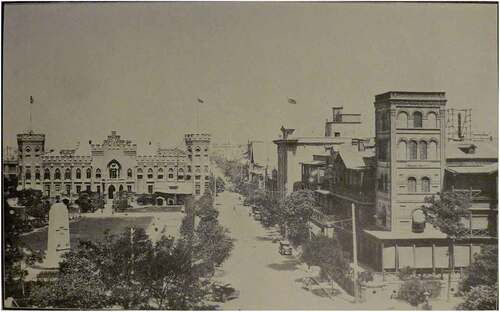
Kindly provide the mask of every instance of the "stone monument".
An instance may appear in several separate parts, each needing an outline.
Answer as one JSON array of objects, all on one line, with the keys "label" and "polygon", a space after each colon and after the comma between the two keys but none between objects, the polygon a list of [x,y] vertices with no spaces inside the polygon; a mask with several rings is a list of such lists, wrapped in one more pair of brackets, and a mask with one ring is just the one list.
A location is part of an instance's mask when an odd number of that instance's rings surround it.
[{"label": "stone monument", "polygon": [[46,256],[44,263],[45,268],[59,268],[59,263],[62,259],[61,255],[70,250],[69,216],[68,210],[65,204],[58,201],[51,206],[49,213],[48,240]]}]

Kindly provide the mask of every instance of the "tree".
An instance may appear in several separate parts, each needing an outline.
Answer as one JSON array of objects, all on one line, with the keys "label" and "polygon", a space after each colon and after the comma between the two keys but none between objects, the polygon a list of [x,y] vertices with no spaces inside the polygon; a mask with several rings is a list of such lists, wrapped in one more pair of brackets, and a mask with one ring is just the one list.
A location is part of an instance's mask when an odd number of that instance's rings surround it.
[{"label": "tree", "polygon": [[205,219],[201,219],[195,231],[194,255],[195,259],[201,262],[204,275],[213,273],[216,266],[220,265],[229,257],[234,245],[227,229],[220,225],[216,219],[207,218]]},{"label": "tree", "polygon": [[111,299],[102,280],[102,267],[99,265],[104,261],[101,247],[90,242],[82,242],[77,248],[70,252],[63,255],[63,260],[61,264],[60,270],[55,280],[36,284],[32,290],[31,295],[31,302],[34,306],[42,308],[98,309],[110,307]]},{"label": "tree", "polygon": [[14,186],[10,184],[16,181],[4,178],[4,187],[13,191],[4,193],[3,206],[3,212],[4,256],[4,288],[6,297],[12,296],[18,298],[24,296],[24,279],[28,273],[24,265],[31,265],[42,260],[42,255],[31,250],[21,241],[20,236],[25,226],[25,223],[14,209],[11,208],[7,200],[9,198],[16,197],[17,193]]},{"label": "tree", "polygon": [[266,227],[274,226],[278,223],[280,214],[279,213],[279,203],[276,198],[273,197],[263,190],[257,189],[250,194],[245,200],[247,202],[258,207],[261,213],[262,217],[262,224]]},{"label": "tree", "polygon": [[481,285],[472,287],[465,297],[465,301],[457,306],[457,309],[462,310],[498,310],[498,284],[497,282],[494,286],[485,285]]},{"label": "tree", "polygon": [[465,295],[465,301],[459,305],[457,309],[474,310],[497,310],[498,292],[498,245],[486,245],[481,247],[481,253],[474,255],[474,260],[466,272],[466,275],[460,283],[460,289]]},{"label": "tree", "polygon": [[309,227],[308,223],[312,214],[313,209],[316,205],[315,197],[313,192],[309,190],[301,190],[289,194],[281,204],[280,209],[280,217],[279,215],[280,224],[285,226],[287,230],[287,236],[294,245],[299,245],[305,242],[309,237]]},{"label": "tree", "polygon": [[178,240],[163,237],[154,245],[142,229],[128,229],[118,236],[107,235],[102,243],[82,242],[79,247],[66,253],[60,265],[60,271],[55,280],[39,283],[33,290],[31,300],[32,304],[38,307],[94,309],[106,309],[117,305],[124,309],[163,309],[186,310],[205,308],[204,298],[208,294],[210,281],[197,274],[193,265],[191,245],[182,239]]},{"label": "tree", "polygon": [[423,210],[426,218],[426,221],[442,232],[447,235],[448,239],[449,268],[450,268],[448,279],[448,299],[450,298],[451,280],[451,275],[454,270],[454,244],[456,240],[462,238],[467,235],[467,229],[463,221],[466,218],[471,215],[468,209],[470,206],[470,194],[462,192],[444,192],[439,194],[439,197],[436,196],[426,197],[426,205],[423,206]]},{"label": "tree", "polygon": [[320,273],[322,277],[337,277],[344,278],[350,272],[349,261],[344,253],[340,244],[335,237],[331,238],[326,236],[321,235],[319,236],[315,236],[304,244],[301,256],[301,260],[305,262],[308,266],[317,266],[321,269]]}]

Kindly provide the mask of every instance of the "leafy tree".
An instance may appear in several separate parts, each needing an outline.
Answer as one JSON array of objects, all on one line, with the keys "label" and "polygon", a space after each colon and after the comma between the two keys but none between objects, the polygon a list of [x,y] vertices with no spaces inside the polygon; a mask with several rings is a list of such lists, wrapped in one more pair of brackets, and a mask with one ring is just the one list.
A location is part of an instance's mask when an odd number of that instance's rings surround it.
[{"label": "leafy tree", "polygon": [[201,219],[195,231],[196,236],[194,248],[195,260],[201,261],[203,265],[203,272],[209,274],[214,272],[215,267],[220,265],[229,257],[234,244],[232,240],[229,236],[228,230],[222,226],[215,219]]},{"label": "leafy tree", "polygon": [[272,197],[266,192],[262,190],[254,190],[246,199],[246,201],[257,206],[260,210],[262,217],[262,224],[266,227],[275,226],[279,221],[280,214],[279,207],[279,203],[276,198]]},{"label": "leafy tree", "polygon": [[457,306],[457,309],[462,310],[498,310],[498,282],[492,286],[486,285],[482,285],[471,287],[470,291],[465,295],[465,301]]},{"label": "leafy tree", "polygon": [[[4,193],[3,206],[3,217],[4,257],[4,288],[6,297],[10,296],[19,298],[23,296],[24,282],[24,278],[28,275],[24,265],[30,265],[35,263],[41,261],[41,254],[34,252],[26,245],[21,241],[20,236],[26,223],[21,218],[9,205],[7,199],[18,195],[14,190],[13,192]],[[13,180],[6,180],[4,177],[4,187],[7,189],[16,189],[9,183],[13,183]]]},{"label": "leafy tree", "polygon": [[332,238],[321,235],[319,236],[315,236],[304,244],[301,256],[301,260],[305,262],[308,266],[319,266],[321,270],[320,273],[322,277],[326,277],[330,276],[334,277],[338,277],[342,276],[342,279],[350,270],[349,261],[346,255],[343,251],[340,244],[336,238]]},{"label": "leafy tree", "polygon": [[73,251],[63,255],[63,260],[61,264],[60,271],[57,275],[56,279],[35,285],[31,293],[31,302],[35,307],[48,308],[95,309],[110,307],[111,299],[108,295],[105,285],[102,280],[102,273],[100,265],[103,261],[102,258],[103,254],[99,246],[89,242],[83,242]]},{"label": "leafy tree", "polygon": [[467,229],[462,219],[469,217],[470,213],[468,209],[470,206],[470,194],[462,192],[444,192],[436,196],[426,197],[426,205],[423,206],[423,210],[425,214],[426,221],[442,232],[447,235],[449,243],[448,246],[449,262],[450,270],[448,278],[448,298],[450,297],[451,281],[451,275],[454,270],[454,242],[459,239],[467,235]]},{"label": "leafy tree", "polygon": [[494,286],[498,281],[498,246],[496,245],[485,245],[481,247],[481,253],[474,255],[474,260],[467,270],[464,278],[460,284],[460,290],[464,292],[470,291],[472,287],[480,286],[481,285]]},{"label": "leafy tree", "polygon": [[472,310],[497,310],[498,292],[498,245],[486,245],[481,248],[481,253],[475,255],[473,262],[467,270],[465,278],[460,283],[460,290],[465,293],[465,301],[459,305],[457,309]]},{"label": "leafy tree", "polygon": [[312,214],[313,209],[316,205],[315,197],[313,192],[309,190],[301,190],[289,194],[281,204],[279,217],[280,223],[286,227],[287,231],[287,236],[294,245],[299,245],[305,242],[309,237],[309,230],[308,223]]}]

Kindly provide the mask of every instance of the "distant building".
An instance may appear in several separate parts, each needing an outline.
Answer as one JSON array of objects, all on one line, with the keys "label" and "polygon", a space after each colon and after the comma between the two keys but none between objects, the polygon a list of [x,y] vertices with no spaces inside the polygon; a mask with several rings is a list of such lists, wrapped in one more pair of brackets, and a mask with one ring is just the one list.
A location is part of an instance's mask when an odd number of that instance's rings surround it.
[{"label": "distant building", "polygon": [[220,143],[219,144],[215,143],[214,142],[211,146],[212,155],[216,157],[222,157],[228,160],[242,160],[244,156],[244,154],[247,148],[247,146],[243,144]]},{"label": "distant building", "polygon": [[332,107],[333,116],[331,122],[327,119],[325,123],[325,137],[344,137],[355,138],[359,137],[360,133],[359,133],[361,122],[361,114],[347,114],[343,113],[343,107]]},{"label": "distant building", "polygon": [[280,198],[284,198],[288,194],[293,191],[293,184],[302,180],[301,173],[301,163],[308,161],[316,154],[322,154],[330,150],[334,147],[345,143],[347,139],[338,137],[294,137],[289,135],[293,133],[293,129],[288,129],[282,128],[282,138],[273,141],[277,146],[278,161],[277,182],[277,189]]},{"label": "distant building", "polygon": [[273,187],[268,184],[273,182],[273,171],[277,169],[277,158],[276,147],[272,142],[256,141],[250,141],[247,145],[247,152],[246,152],[248,163],[248,176],[247,178],[248,182],[258,186],[258,188],[271,190]]},{"label": "distant building", "polygon": [[13,178],[17,177],[18,175],[18,158],[17,151],[14,149],[10,147],[6,147],[4,151],[3,164],[3,173],[4,177]]},{"label": "distant building", "polygon": [[19,189],[29,188],[41,190],[43,194],[52,198],[58,195],[73,197],[83,191],[90,191],[103,194],[108,199],[112,200],[118,192],[158,194],[163,197],[160,204],[182,204],[185,196],[191,195],[200,196],[208,189],[211,172],[209,156],[210,134],[185,134],[185,141],[186,149],[163,149],[148,143],[143,150],[138,152],[138,147],[129,140],[124,140],[114,131],[100,144],[94,144],[90,141],[86,144],[79,144],[74,148],[61,150],[58,154],[53,151],[45,152],[45,135],[31,132],[18,134]]}]

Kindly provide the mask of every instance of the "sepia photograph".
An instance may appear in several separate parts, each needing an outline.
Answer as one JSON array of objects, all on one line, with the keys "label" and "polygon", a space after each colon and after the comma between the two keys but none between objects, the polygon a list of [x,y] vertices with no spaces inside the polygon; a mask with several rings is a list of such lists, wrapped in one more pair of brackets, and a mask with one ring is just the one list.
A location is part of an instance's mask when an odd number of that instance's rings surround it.
[{"label": "sepia photograph", "polygon": [[498,310],[498,110],[499,106],[498,1],[487,2],[211,1],[106,2],[2,1],[2,231],[2,310]]}]

